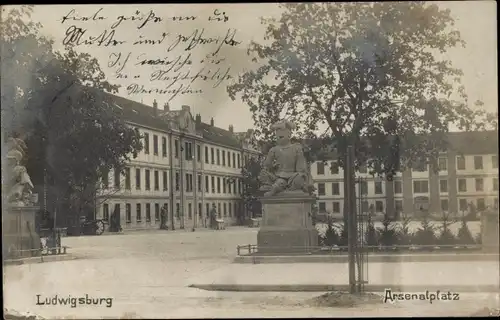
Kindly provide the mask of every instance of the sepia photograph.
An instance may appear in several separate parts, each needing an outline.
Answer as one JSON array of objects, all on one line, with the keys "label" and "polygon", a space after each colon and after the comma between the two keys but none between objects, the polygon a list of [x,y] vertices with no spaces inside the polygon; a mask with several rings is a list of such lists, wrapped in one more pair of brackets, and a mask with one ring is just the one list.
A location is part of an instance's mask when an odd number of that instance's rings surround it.
[{"label": "sepia photograph", "polygon": [[109,319],[410,317],[500,317],[497,11],[496,1],[379,1],[373,2],[160,3],[1,5],[0,31],[3,314],[5,319]]}]

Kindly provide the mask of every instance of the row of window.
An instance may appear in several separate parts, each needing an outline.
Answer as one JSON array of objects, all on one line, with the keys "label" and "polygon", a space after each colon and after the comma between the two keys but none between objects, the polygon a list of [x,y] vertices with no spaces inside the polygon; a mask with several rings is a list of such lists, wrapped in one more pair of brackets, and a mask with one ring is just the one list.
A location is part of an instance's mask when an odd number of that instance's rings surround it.
[{"label": "row of window", "polygon": [[[467,211],[471,208],[472,202],[462,198],[463,199],[458,199],[459,211]],[[480,211],[485,210],[486,208],[486,202],[484,198],[476,198],[474,206]],[[375,205],[373,208],[374,212],[384,212],[384,201],[379,200],[375,201]],[[341,201],[333,201],[332,204],[332,213],[341,213]],[[440,199],[440,207],[442,211],[449,211],[449,199]],[[403,212],[403,200],[395,200],[394,204],[396,212]],[[368,212],[371,210],[370,206],[367,201],[362,201],[362,212]],[[326,202],[318,202],[318,208],[319,212],[326,212]],[[498,198],[494,198],[494,202],[493,206],[495,210],[499,208]]]},{"label": "row of window", "polygon": [[[218,202],[216,209],[218,218],[227,217],[232,218],[241,208],[240,203],[230,203],[224,202],[222,203]],[[160,208],[160,203],[154,203],[154,222],[160,221],[161,210],[164,210],[166,214],[165,216],[168,221],[169,218],[169,209],[168,203],[164,203]],[[135,216],[137,222],[142,222],[143,216],[143,203],[137,203],[135,207]],[[146,222],[152,222],[152,217],[151,215],[152,203],[144,203],[144,209],[145,216],[144,217]],[[126,223],[131,223],[132,219],[132,205],[129,203],[125,203],[125,215]],[[109,221],[110,217],[109,204],[105,203],[103,206],[103,220]],[[189,220],[193,220],[193,208],[192,203],[187,203],[187,216]],[[208,218],[213,205],[207,202],[205,205],[205,216]],[[175,203],[176,209],[175,215],[178,220],[181,216],[180,203]],[[198,214],[199,218],[202,218],[202,203],[198,203]],[[115,204],[115,208],[116,212],[120,212],[120,204]]]},{"label": "row of window", "polygon": [[[413,183],[413,193],[429,193],[429,185],[427,180],[415,180]],[[458,192],[467,192],[467,180],[464,178],[457,178]],[[484,178],[475,178],[475,191],[479,192],[484,191]],[[439,188],[441,193],[448,193],[448,179],[439,179]],[[394,193],[399,194],[403,193],[402,181],[398,180],[392,181],[394,188]],[[341,182],[333,182],[331,185],[331,195],[340,195],[340,186]],[[379,181],[374,181],[374,194],[383,194],[383,182]],[[326,195],[326,187],[325,183],[318,183],[318,195],[322,196]],[[368,194],[368,181],[360,181],[361,194]],[[499,191],[499,182],[498,178],[492,178],[492,191]]]},{"label": "row of window", "polygon": [[[205,192],[208,193],[240,194],[242,190],[242,182],[240,178],[235,178],[205,175]],[[168,171],[164,171],[144,169],[144,190],[151,190],[151,172],[153,172],[153,190],[158,191],[160,190],[160,180],[162,183],[162,191],[168,191]],[[184,181],[186,183],[184,188],[186,192],[193,192],[194,188],[194,177],[192,173],[186,173]],[[131,190],[131,169],[127,167],[124,171],[124,186],[126,190]],[[141,190],[142,184],[141,174],[143,169],[139,168],[135,168],[135,190]],[[119,190],[122,186],[122,175],[117,171],[115,171],[114,180],[114,188]],[[181,187],[180,172],[175,172],[175,190],[179,191]],[[202,174],[197,174],[197,191],[202,192],[203,185],[202,180]],[[109,177],[105,174],[102,181],[105,188],[109,188]],[[162,180],[160,177],[160,172],[162,176]]]},{"label": "row of window", "polygon": [[[474,170],[484,170],[484,165],[483,158],[487,156],[474,156]],[[439,171],[448,171],[448,157],[438,157],[438,165]],[[466,170],[466,161],[464,156],[457,156],[456,169],[460,171],[462,170]],[[339,167],[336,161],[331,161],[329,166],[330,168],[330,173],[334,175],[339,173]],[[325,175],[325,162],[317,162],[317,175]],[[418,164],[413,170],[419,172],[424,172],[428,171],[428,164]],[[493,170],[498,168],[498,155],[491,155],[491,161]],[[367,174],[367,166],[363,166],[359,168],[359,173]]]},{"label": "row of window", "polygon": [[[227,150],[221,150],[217,148],[205,146],[205,163],[210,164],[208,163],[235,168],[241,168],[241,157],[240,153]],[[194,159],[193,152],[193,142],[184,142],[184,145],[181,149],[179,140],[175,139],[174,142],[174,157],[178,159],[183,150],[184,152],[184,159],[189,161]],[[144,133],[144,154],[150,154],[150,137],[149,133]],[[158,135],[153,135],[153,154],[157,156],[159,153],[159,139]],[[162,157],[167,157],[167,137],[161,137],[162,141]],[[202,157],[201,146],[196,143],[196,161],[201,163]]]}]

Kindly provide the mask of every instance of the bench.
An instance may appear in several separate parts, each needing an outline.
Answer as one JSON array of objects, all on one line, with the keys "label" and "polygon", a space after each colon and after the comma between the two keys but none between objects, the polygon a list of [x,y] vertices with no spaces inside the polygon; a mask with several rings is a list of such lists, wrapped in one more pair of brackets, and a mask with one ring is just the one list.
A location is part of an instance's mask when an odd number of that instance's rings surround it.
[{"label": "bench", "polygon": [[224,220],[220,219],[216,219],[215,222],[216,220],[216,230],[223,230],[225,229],[225,225]]}]

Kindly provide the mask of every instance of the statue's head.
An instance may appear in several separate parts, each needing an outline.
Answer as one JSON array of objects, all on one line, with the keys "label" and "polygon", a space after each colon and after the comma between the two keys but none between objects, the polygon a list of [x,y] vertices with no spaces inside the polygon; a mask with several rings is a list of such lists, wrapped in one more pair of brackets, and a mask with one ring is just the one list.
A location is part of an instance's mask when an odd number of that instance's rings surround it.
[{"label": "statue's head", "polygon": [[292,131],[295,127],[295,125],[289,121],[287,120],[283,120],[274,124],[271,128],[275,131],[277,139],[278,145],[285,145],[289,143],[290,141]]}]

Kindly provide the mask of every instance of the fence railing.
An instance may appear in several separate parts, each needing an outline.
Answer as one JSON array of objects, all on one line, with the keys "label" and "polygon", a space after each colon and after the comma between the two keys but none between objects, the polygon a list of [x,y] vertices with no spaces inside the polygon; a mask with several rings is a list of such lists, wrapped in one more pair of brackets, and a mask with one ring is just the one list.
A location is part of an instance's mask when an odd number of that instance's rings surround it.
[{"label": "fence railing", "polygon": [[[457,250],[480,250],[484,247],[481,245],[438,245],[440,246],[432,245],[397,245],[393,246],[365,246],[356,249],[359,251],[376,253],[374,252],[387,253],[405,251],[419,251],[430,252],[428,251],[440,252],[452,249]],[[341,254],[342,255],[346,254],[348,250],[348,246],[323,246],[305,247],[301,246],[279,247],[273,247],[265,246],[266,250],[273,249],[277,250],[282,249],[292,250],[297,249],[308,249],[308,252],[315,253]],[[246,244],[248,245],[238,245],[236,248],[238,256],[258,253],[258,245]]]}]

